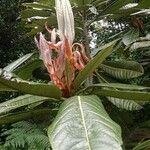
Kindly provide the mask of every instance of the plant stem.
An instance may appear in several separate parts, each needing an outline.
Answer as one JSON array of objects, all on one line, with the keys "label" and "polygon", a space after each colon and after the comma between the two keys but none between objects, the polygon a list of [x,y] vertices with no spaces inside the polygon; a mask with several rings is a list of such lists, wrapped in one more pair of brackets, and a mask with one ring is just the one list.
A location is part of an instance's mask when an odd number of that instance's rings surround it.
[{"label": "plant stem", "polygon": [[88,25],[87,27],[85,20],[84,23],[84,30],[83,28],[84,33],[85,43],[86,53],[89,58],[90,58],[90,48],[89,44],[90,44],[89,38]]},{"label": "plant stem", "polygon": [[88,25],[87,20],[86,17],[87,19],[86,11],[82,11],[84,12],[80,12],[79,15],[80,15],[82,19],[83,29],[83,34],[85,35],[83,35],[85,42],[85,50],[86,54],[90,59],[90,48],[89,43],[90,45],[89,34],[88,30],[89,24]]}]

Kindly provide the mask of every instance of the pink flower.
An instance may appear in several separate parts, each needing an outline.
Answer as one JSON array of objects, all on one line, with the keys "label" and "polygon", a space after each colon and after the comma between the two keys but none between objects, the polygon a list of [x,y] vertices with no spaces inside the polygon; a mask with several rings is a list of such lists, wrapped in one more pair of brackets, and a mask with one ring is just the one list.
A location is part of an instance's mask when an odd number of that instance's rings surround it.
[{"label": "pink flower", "polygon": [[40,32],[39,39],[35,38],[35,41],[39,50],[40,50],[40,56],[43,61],[45,66],[47,69],[51,79],[56,86],[60,88],[63,92],[63,96],[68,97],[70,96],[73,88],[72,84],[75,78],[75,72],[78,70],[82,70],[87,62],[89,61],[89,59],[86,55],[82,44],[76,43],[73,44],[74,36],[74,20],[71,6],[69,0],[55,0],[56,4],[56,9],[58,24],[58,29],[60,41],[56,42],[57,33],[56,33],[55,29],[51,30],[48,27],[46,22],[45,27],[47,31],[48,31],[51,36],[51,40],[50,41],[46,40],[45,36],[41,33]]}]

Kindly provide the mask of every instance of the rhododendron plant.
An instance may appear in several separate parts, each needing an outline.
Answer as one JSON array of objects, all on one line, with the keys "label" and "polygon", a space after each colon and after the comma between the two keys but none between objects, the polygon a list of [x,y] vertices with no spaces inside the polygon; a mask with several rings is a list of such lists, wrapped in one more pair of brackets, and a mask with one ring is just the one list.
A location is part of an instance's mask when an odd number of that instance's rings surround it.
[{"label": "rhododendron plant", "polygon": [[[0,92],[7,91],[6,95],[10,93],[11,97],[19,94],[17,98],[7,99],[0,103],[0,125],[2,125],[2,142],[0,142],[0,149],[13,149],[62,150],[111,150],[136,149],[140,148],[139,143],[134,149],[133,147],[138,141],[133,140],[134,144],[130,139],[132,134],[139,128],[141,130],[141,125],[148,121],[134,123],[135,118],[127,110],[133,111],[143,109],[150,100],[150,87],[139,86],[135,85],[132,79],[144,75],[144,69],[140,63],[133,61],[118,59],[121,53],[120,47],[124,55],[124,51],[127,47],[131,50],[134,44],[140,44],[137,32],[127,32],[123,37],[123,32],[107,39],[108,43],[101,37],[103,42],[100,44],[98,39],[95,42],[96,48],[90,50],[89,31],[98,38],[101,35],[95,31],[102,32],[92,23],[106,16],[111,16],[112,23],[117,21],[113,19],[119,17],[124,10],[119,8],[130,2],[118,0],[113,1],[91,0],[56,0],[36,0],[32,3],[26,3],[28,11],[23,12],[22,16],[29,16],[33,13],[42,17],[39,21],[36,16],[29,18],[31,20],[29,28],[36,25],[35,34],[41,32],[34,38],[40,53],[40,59],[42,59],[49,75],[50,79],[44,73],[41,62],[33,53],[26,54],[14,62],[3,68],[0,68]],[[76,29],[81,29],[77,34],[79,40],[84,42],[84,44],[76,42],[75,36],[74,15],[76,22]],[[49,26],[54,24],[54,7],[56,10],[56,14],[58,25],[58,30]],[[141,147],[145,148],[150,146],[143,147],[147,142],[142,136]],[[10,124],[22,120],[27,120],[20,123],[12,125]],[[45,24],[44,32],[39,31],[43,28],[39,28]],[[50,25],[45,21],[52,18]],[[113,27],[107,31],[112,31]],[[52,84],[48,84],[51,79]],[[126,114],[129,119],[125,119]],[[129,131],[134,131],[128,135]],[[125,83],[133,83],[131,84],[123,84]],[[123,132],[120,130],[122,126]],[[47,131],[47,136],[44,132]],[[50,17],[43,17],[48,15]],[[129,17],[133,15],[127,17],[129,22]],[[127,111],[120,111],[124,109]],[[73,16],[73,10],[75,13]],[[105,59],[109,56],[109,59]],[[126,125],[128,130],[126,131]]]},{"label": "rhododendron plant", "polygon": [[[73,43],[74,38],[75,34],[74,27],[74,18],[71,6],[69,0],[56,0],[56,10],[58,25],[58,32],[57,34],[55,29],[49,29],[47,24],[46,22],[45,27],[48,32],[51,36],[51,41],[46,40],[45,36],[41,33],[40,32],[39,39],[35,38],[36,43],[40,51],[41,57],[42,61],[43,60],[44,64],[47,69],[51,79],[56,86],[60,88],[63,92],[63,96],[67,97],[71,95],[71,92],[73,88],[72,84],[75,78],[75,72],[78,70],[82,70],[87,62],[89,61],[89,59],[86,55],[83,45],[78,43]],[[56,39],[57,35],[58,36],[60,40],[58,42]],[[52,54],[55,53],[55,56]]]}]

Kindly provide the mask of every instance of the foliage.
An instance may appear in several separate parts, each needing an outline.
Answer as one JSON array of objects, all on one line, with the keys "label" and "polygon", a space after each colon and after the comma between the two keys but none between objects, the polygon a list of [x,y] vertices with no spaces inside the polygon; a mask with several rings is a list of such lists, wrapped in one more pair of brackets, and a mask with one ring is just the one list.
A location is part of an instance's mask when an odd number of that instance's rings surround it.
[{"label": "foliage", "polygon": [[[53,149],[57,150],[61,148],[63,150],[71,148],[74,149],[78,148],[79,149],[95,149],[95,150],[108,148],[106,149],[116,149],[121,150],[122,141],[121,140],[120,127],[110,119],[103,106],[98,97],[94,96],[74,96],[76,97],[71,97],[68,101],[64,102],[60,109],[56,118],[53,123],[49,128],[48,131],[49,139]],[[58,139],[64,139],[65,138],[66,139],[62,141]],[[63,116],[61,115],[64,114]],[[78,144],[81,143],[83,144]]]},{"label": "foliage", "polygon": [[12,123],[12,128],[8,130],[3,132],[3,136],[7,136],[6,141],[4,145],[5,150],[6,149],[10,149],[10,148],[15,150],[19,149],[28,150],[26,149],[31,150],[35,149],[38,150],[43,149],[47,150],[50,149],[50,145],[48,139],[44,130],[36,124],[31,123],[24,121],[20,122],[17,123],[13,124]]},{"label": "foliage", "polygon": [[[30,37],[29,37],[24,33],[28,32],[24,29],[24,25],[20,22],[19,16],[20,10],[20,6],[23,1],[17,0],[12,0],[8,1],[2,0],[0,2],[0,28],[4,30],[0,30],[0,52],[1,60],[0,58],[1,67],[3,67],[7,65],[9,63],[13,61],[24,54],[31,52],[31,51],[35,48],[32,41]],[[31,2],[31,0],[27,1],[30,2]]]},{"label": "foliage", "polygon": [[[0,70],[0,91],[8,91],[21,92],[33,95],[23,95],[4,102],[0,104],[1,111],[0,118],[0,124],[6,124],[28,119],[29,122],[19,122],[12,125],[12,128],[2,134],[6,140],[2,142],[2,147],[28,149],[49,149],[51,145],[53,150],[80,149],[87,149],[91,150],[104,149],[137,149],[142,147],[149,148],[149,128],[144,121],[140,122],[140,115],[149,113],[141,112],[149,109],[150,93],[150,87],[144,84],[140,85],[136,80],[146,75],[144,71],[148,72],[148,62],[144,60],[144,66],[134,55],[139,57],[137,53],[142,49],[142,54],[149,54],[150,40],[147,33],[148,29],[144,30],[144,24],[141,18],[146,18],[145,13],[141,13],[142,9],[149,8],[150,2],[143,0],[137,1],[136,6],[132,8],[125,6],[133,1],[131,0],[124,1],[120,0],[111,1],[99,0],[90,0],[86,1],[78,0],[70,0],[72,8],[68,0],[56,1],[56,14],[54,7],[54,1],[40,0],[36,3],[23,3],[27,9],[23,9],[21,14],[23,21],[27,20],[27,26],[30,31],[28,35],[35,35],[35,33],[42,31],[35,39],[37,46],[40,51],[40,57],[43,61],[51,80],[50,82],[48,77],[44,83],[37,79],[32,82],[34,71],[38,72],[40,68],[44,68],[42,62],[33,54],[28,54]],[[91,50],[89,35],[90,32],[98,38],[104,33],[103,37],[95,42],[95,48]],[[108,26],[100,29],[96,28],[100,20],[108,22]],[[48,127],[47,135],[39,128],[39,124],[43,125],[46,131]],[[58,20],[58,32],[52,29],[56,24]],[[75,30],[74,32],[74,19],[72,13],[73,8],[75,19]],[[73,45],[74,33],[76,31],[76,36],[75,43]],[[34,125],[31,120],[34,116],[36,120]],[[44,23],[47,19],[47,23],[44,30]],[[122,111],[122,109],[133,111],[133,112]],[[114,36],[107,39],[111,34]],[[144,118],[149,122],[148,118]],[[47,117],[47,114],[52,117]],[[140,19],[139,14],[142,16]],[[79,41],[84,44],[78,43]]]}]

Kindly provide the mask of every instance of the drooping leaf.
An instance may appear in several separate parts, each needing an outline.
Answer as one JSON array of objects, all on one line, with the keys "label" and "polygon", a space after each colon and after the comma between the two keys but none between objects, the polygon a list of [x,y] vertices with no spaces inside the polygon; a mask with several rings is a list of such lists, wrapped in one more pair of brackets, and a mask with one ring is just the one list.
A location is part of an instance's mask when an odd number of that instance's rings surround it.
[{"label": "drooping leaf", "polygon": [[18,91],[23,92],[29,94],[41,96],[54,98],[59,99],[61,95],[61,93],[60,89],[55,86],[56,85],[51,84],[39,83],[26,81],[14,76],[14,75],[8,72],[4,71],[1,71],[0,69],[0,72],[2,72],[0,75],[0,84],[5,86],[6,87],[10,90],[11,89],[15,91]]},{"label": "drooping leaf", "polygon": [[120,99],[112,97],[107,97],[108,100],[112,103],[119,108],[128,110],[132,111],[135,110],[139,110],[143,108],[141,105],[132,100]]},{"label": "drooping leaf", "polygon": [[45,108],[43,109],[33,110],[21,112],[17,112],[17,113],[15,112],[14,114],[4,115],[0,117],[0,125],[12,123],[17,122],[19,121],[28,119],[34,117],[38,116],[43,114],[43,115],[48,114],[53,111],[50,109]]},{"label": "drooping leaf", "polygon": [[143,75],[144,71],[143,67],[138,63],[133,61],[107,61],[103,63],[100,67],[107,73],[113,77],[119,79],[129,79],[137,77]]},{"label": "drooping leaf", "polygon": [[102,47],[98,48],[100,51],[85,67],[82,71],[80,71],[76,78],[74,82],[74,86],[76,90],[86,78],[99,66],[100,66],[100,65],[106,58],[107,57],[112,53],[114,44],[116,43],[116,41],[112,41],[114,42],[111,42],[107,44]]},{"label": "drooping leaf", "polygon": [[60,109],[57,116],[52,124],[48,129],[48,134],[50,141],[53,150],[68,150],[70,149],[75,150],[79,149],[86,150],[96,150],[105,149],[110,150],[108,149],[115,150],[122,150],[121,146],[122,144],[120,127],[114,122],[112,121],[106,112],[100,100],[97,96],[74,96],[64,102]]},{"label": "drooping leaf", "polygon": [[88,89],[93,88],[91,87],[95,88],[93,87],[101,89],[99,88],[109,89],[107,88],[114,89],[123,90],[138,91],[150,91],[150,87],[139,86],[135,85],[128,84],[114,83],[101,83],[97,84],[94,84],[87,88]]},{"label": "drooping leaf", "polygon": [[[110,78],[106,77],[106,75],[104,76],[103,74],[99,73],[96,72],[97,77],[100,83],[100,85],[104,86],[103,87],[107,85],[107,87],[112,87],[115,90],[119,90],[115,87],[123,87],[127,89],[127,90],[131,89],[129,90],[143,90],[145,89],[146,91],[146,88],[140,87],[138,85],[138,89],[137,86],[125,84],[114,83],[112,82],[116,82]],[[134,110],[138,110],[143,108],[142,105],[143,104],[140,104],[132,100],[122,99],[115,98],[113,97],[109,97],[108,95],[107,99],[112,103],[119,108],[128,110],[132,111]],[[110,82],[112,84],[109,86]]]},{"label": "drooping leaf", "polygon": [[[93,85],[94,88],[89,90],[93,92],[92,93],[96,94],[97,95],[106,96],[113,97],[121,99],[125,99],[129,100],[131,99],[137,101],[150,101],[150,92],[143,91],[139,91],[125,90],[118,90],[110,88],[101,88],[97,85],[95,86]],[[90,86],[89,88],[91,88]]]},{"label": "drooping leaf", "polygon": [[30,54],[27,54],[13,62],[4,68],[3,69],[3,70],[11,72],[21,65],[22,64],[33,56],[33,53],[28,53]]},{"label": "drooping leaf", "polygon": [[2,114],[10,111],[21,107],[24,106],[39,102],[44,101],[52,100],[50,98],[38,96],[30,95],[22,95],[24,96],[20,96],[16,98],[14,98],[2,103],[0,103],[0,114]]}]

